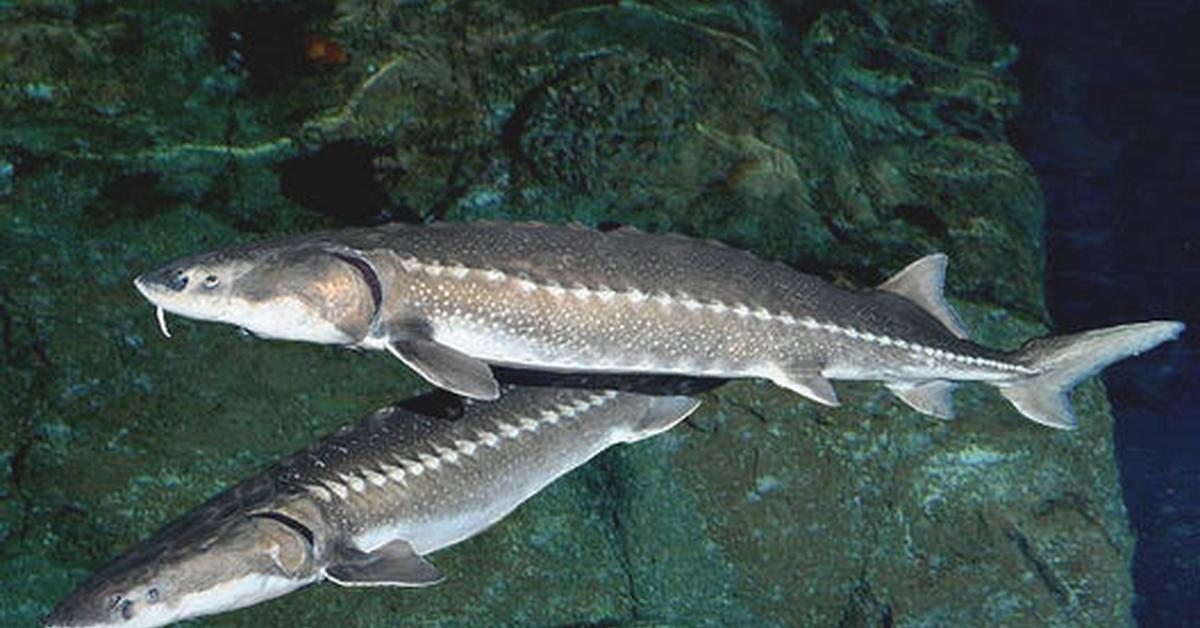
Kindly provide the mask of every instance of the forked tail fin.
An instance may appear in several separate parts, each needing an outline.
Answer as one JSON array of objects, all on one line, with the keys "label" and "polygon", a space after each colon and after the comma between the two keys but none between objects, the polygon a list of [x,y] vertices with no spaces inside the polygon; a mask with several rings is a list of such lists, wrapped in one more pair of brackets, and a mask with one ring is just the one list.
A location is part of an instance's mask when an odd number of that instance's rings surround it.
[{"label": "forked tail fin", "polygon": [[1113,362],[1151,349],[1166,341],[1177,338],[1184,328],[1183,323],[1172,321],[1156,321],[1110,327],[1071,335],[1036,339],[1029,342],[1014,354],[1015,359],[1025,365],[1036,369],[1041,373],[999,386],[1000,393],[1014,405],[1019,412],[1036,422],[1059,429],[1073,429],[1077,425],[1068,399],[1069,391],[1083,380],[1095,374]]}]

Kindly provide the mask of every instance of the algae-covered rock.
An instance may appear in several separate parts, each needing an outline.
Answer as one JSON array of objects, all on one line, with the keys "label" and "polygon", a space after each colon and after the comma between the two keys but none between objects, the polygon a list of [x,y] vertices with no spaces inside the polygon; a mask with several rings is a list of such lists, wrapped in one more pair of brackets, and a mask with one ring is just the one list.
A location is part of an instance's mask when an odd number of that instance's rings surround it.
[{"label": "algae-covered rock", "polygon": [[[974,2],[618,3],[292,3],[232,1],[211,4],[33,2],[0,10],[0,323],[4,355],[0,409],[0,624],[28,625],[101,563],[209,495],[339,426],[422,389],[425,384],[388,356],[244,338],[222,326],[171,320],[175,339],[162,339],[130,280],[166,259],[232,242],[377,220],[533,219],[603,226],[619,223],[719,239],[840,282],[870,286],[921,254],[942,250],[952,258],[948,287],[981,343],[1004,348],[1045,332],[1040,247],[1041,197],[1028,167],[1002,134],[1020,99],[1008,68],[1016,54]],[[612,451],[560,481],[491,531],[432,557],[449,581],[424,590],[346,590],[325,584],[206,624],[433,624],[1119,625],[1129,623],[1131,538],[1116,481],[1108,410],[1100,386],[1087,383],[1074,397],[1082,429],[1062,434],[1024,421],[992,391],[969,385],[958,393],[958,422],[937,422],[914,414],[877,385],[838,385],[845,405],[833,411],[761,382],[738,382],[709,393],[699,413],[670,434]]]}]

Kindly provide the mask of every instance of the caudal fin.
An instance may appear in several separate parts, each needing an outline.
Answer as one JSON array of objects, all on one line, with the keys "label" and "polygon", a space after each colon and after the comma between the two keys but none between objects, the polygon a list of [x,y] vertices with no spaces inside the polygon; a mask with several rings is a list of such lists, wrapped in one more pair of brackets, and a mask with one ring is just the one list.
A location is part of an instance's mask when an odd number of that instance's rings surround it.
[{"label": "caudal fin", "polygon": [[1095,374],[1113,362],[1147,351],[1166,341],[1177,338],[1184,328],[1183,323],[1172,321],[1156,321],[1117,326],[1070,335],[1031,340],[1015,354],[1016,361],[1038,370],[1039,374],[999,386],[1000,393],[1024,415],[1034,421],[1057,429],[1072,429],[1076,427],[1076,421],[1069,403],[1068,393],[1083,380]]}]

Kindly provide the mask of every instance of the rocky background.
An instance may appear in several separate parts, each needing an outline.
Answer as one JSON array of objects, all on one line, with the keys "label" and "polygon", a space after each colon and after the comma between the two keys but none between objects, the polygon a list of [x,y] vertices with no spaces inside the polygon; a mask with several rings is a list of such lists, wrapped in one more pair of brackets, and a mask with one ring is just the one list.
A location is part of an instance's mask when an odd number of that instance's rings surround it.
[{"label": "rocky background", "polygon": [[[1006,348],[1046,331],[1040,240],[1043,201],[1029,167],[1003,134],[1020,101],[1010,69],[1018,53],[970,0],[754,2],[718,6],[691,2],[304,2],[124,3],[51,1],[0,4],[0,387],[0,625],[29,625],[96,567],[203,498],[343,424],[422,389],[423,383],[388,356],[242,338],[231,328],[172,319],[175,339],[163,339],[130,280],[171,257],[234,242],[350,224],[490,218],[621,224],[719,239],[841,283],[870,286],[924,253],[943,250],[952,257],[948,290],[981,343]],[[914,414],[877,385],[839,384],[844,407],[824,409],[763,382],[739,382],[716,390],[689,424],[650,441],[615,449],[555,484],[495,529],[432,557],[449,581],[427,590],[345,590],[327,584],[205,623],[213,625],[474,624],[1129,625],[1131,538],[1116,479],[1110,414],[1100,385],[1087,383],[1074,396],[1082,428],[1061,434],[1023,420],[992,391],[972,385],[958,393],[958,422],[942,423]]]}]

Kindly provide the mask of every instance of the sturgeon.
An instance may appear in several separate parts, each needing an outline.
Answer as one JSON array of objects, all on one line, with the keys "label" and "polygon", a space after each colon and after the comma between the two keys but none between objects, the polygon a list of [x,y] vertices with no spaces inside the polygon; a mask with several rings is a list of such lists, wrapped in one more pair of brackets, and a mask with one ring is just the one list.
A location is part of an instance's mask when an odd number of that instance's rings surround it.
[{"label": "sturgeon", "polygon": [[947,258],[939,253],[923,257],[872,289],[847,289],[719,243],[623,229],[604,233],[581,227],[522,223],[474,222],[418,226],[398,224],[340,230],[232,247],[181,259],[135,279],[136,288],[156,306],[161,330],[169,335],[164,312],[236,325],[258,336],[386,350],[436,386],[476,399],[495,399],[499,389],[490,364],[549,371],[665,374],[722,378],[764,378],[824,405],[840,405],[830,379],[882,381],[898,398],[919,412],[946,419],[953,416],[951,394],[957,382],[980,381],[995,386],[1027,419],[1065,430],[1076,426],[1067,395],[1074,386],[1111,363],[1177,337],[1184,327],[1176,321],[1152,321],[1030,341],[1015,352],[994,351],[970,341],[965,325],[942,295]]},{"label": "sturgeon", "polygon": [[684,420],[699,403],[684,396],[654,396],[612,391],[520,387],[491,403],[465,402],[459,416],[431,416],[396,407],[386,408],[218,495],[105,566],[60,603],[43,621],[43,626],[148,627],[236,609],[271,599],[323,580],[350,587],[419,587],[439,583],[443,575],[423,556],[462,541],[488,528],[556,479],[614,444],[635,442],[661,432]]}]

